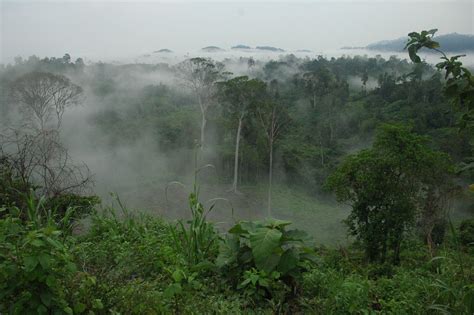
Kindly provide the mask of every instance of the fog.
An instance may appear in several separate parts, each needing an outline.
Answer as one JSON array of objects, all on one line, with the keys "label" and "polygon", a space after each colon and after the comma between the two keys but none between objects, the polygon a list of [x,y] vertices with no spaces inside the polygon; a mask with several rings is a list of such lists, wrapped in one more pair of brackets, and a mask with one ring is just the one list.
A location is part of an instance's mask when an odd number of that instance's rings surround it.
[{"label": "fog", "polygon": [[474,10],[472,1],[299,1],[292,2],[274,1],[245,1],[241,2],[227,1],[144,1],[136,2],[67,0],[63,1],[17,1],[1,0],[1,60],[8,63],[16,56],[26,57],[34,54],[41,57],[62,55],[66,52],[93,61],[131,60],[160,49],[169,49],[181,55],[198,52],[202,47],[213,45],[226,49],[239,44],[253,46],[275,46],[290,52],[306,49],[319,53],[345,46],[362,46],[381,40],[398,38],[413,30],[439,28],[441,34],[454,32],[472,34]]},{"label": "fog", "polygon": [[[203,202],[221,197],[216,211],[210,217],[228,227],[232,219],[254,219],[266,216],[266,144],[257,118],[249,119],[243,131],[247,140],[242,146],[242,192],[236,194],[229,192],[233,162],[234,123],[218,103],[211,111],[206,133],[209,144],[203,150],[192,146],[199,137],[199,110],[197,98],[180,80],[176,65],[191,57],[203,57],[222,62],[232,78],[243,75],[269,82],[276,80],[283,84],[282,90],[293,98],[292,119],[299,120],[292,128],[307,128],[309,140],[296,137],[302,146],[293,148],[289,137],[274,154],[275,207],[277,217],[294,221],[296,226],[307,228],[317,225],[318,241],[325,243],[344,242],[345,236],[341,221],[348,215],[348,208],[337,203],[322,187],[325,177],[345,155],[371,146],[375,118],[360,117],[364,107],[358,99],[379,88],[381,71],[374,69],[363,84],[360,71],[334,75],[342,86],[347,86],[354,99],[331,100],[322,94],[320,101],[336,106],[337,102],[348,103],[348,107],[335,114],[330,108],[315,121],[308,120],[308,113],[314,107],[299,80],[312,62],[318,58],[340,58],[354,62],[355,55],[365,64],[369,59],[389,69],[389,59],[397,65],[386,72],[395,76],[407,75],[412,69],[405,53],[381,52],[360,49],[340,49],[344,46],[362,46],[381,40],[398,38],[412,31],[437,27],[442,34],[455,32],[473,34],[473,1],[447,1],[349,2],[299,1],[292,3],[278,1],[194,2],[184,0],[175,2],[159,1],[126,2],[104,1],[1,1],[1,42],[2,83],[6,86],[22,74],[38,69],[37,61],[25,61],[30,56],[57,58],[44,62],[53,64],[67,52],[73,59],[57,71],[85,90],[79,105],[66,109],[61,136],[74,161],[86,163],[94,177],[93,192],[102,198],[106,204],[111,202],[110,192],[117,193],[129,207],[175,219],[188,216],[187,195],[192,190],[195,168],[205,164],[214,165],[201,171],[198,176]],[[357,125],[358,134],[351,134],[351,129],[341,131],[337,143],[306,148],[304,143],[328,133],[329,142],[333,141],[333,129],[344,129],[346,125]],[[21,116],[4,98],[0,122],[4,128],[21,123]],[[439,60],[439,56],[423,52],[419,55],[432,65]],[[296,172],[289,163],[295,150],[298,154]],[[473,55],[469,52],[462,62],[469,66],[474,65]],[[85,59],[84,70],[74,66],[76,58]],[[256,46],[272,46],[285,51],[258,50]],[[217,52],[202,51],[207,45],[222,48]],[[251,49],[230,49],[239,44],[251,46]],[[270,61],[278,64],[275,71],[266,68]],[[249,58],[255,59],[255,66],[249,66]],[[302,182],[297,188],[287,183]],[[175,180],[185,185],[170,185]],[[432,77],[431,69],[423,78]],[[328,127],[318,127],[329,120]],[[195,154],[200,155],[195,166]]]}]

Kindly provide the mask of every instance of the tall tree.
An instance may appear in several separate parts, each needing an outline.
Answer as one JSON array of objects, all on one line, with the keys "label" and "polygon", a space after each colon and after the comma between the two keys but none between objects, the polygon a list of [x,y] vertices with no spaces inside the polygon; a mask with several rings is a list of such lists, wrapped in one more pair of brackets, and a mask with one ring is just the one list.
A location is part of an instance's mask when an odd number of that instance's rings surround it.
[{"label": "tall tree", "polygon": [[271,203],[272,199],[273,165],[273,151],[275,142],[280,138],[282,129],[289,122],[289,116],[285,107],[282,102],[278,89],[278,82],[274,80],[270,82],[269,91],[269,96],[266,101],[259,104],[256,109],[256,113],[262,125],[264,133],[267,139],[269,148],[269,159],[268,182],[267,214],[270,218],[272,215],[272,207]]},{"label": "tall tree", "polygon": [[220,86],[220,96],[225,105],[225,110],[230,118],[237,123],[236,130],[234,161],[234,171],[232,189],[233,192],[237,192],[239,167],[239,154],[241,134],[243,126],[244,120],[252,106],[264,100],[266,89],[266,83],[257,79],[250,79],[246,76],[240,76],[221,83]]},{"label": "tall tree", "polygon": [[86,165],[78,166],[73,164],[67,150],[60,141],[60,131],[63,115],[67,108],[79,102],[82,92],[82,88],[72,83],[67,77],[50,73],[40,72],[31,72],[12,82],[10,89],[10,94],[15,105],[17,105],[22,116],[23,125],[13,127],[0,136],[0,154],[6,157],[18,177],[25,185],[29,184],[40,185],[41,193],[47,197],[56,196],[66,192],[83,192],[91,182],[91,177]]},{"label": "tall tree", "polygon": [[197,99],[201,114],[201,129],[200,142],[202,148],[205,144],[205,130],[207,122],[207,116],[209,108],[214,104],[216,93],[216,83],[225,77],[224,68],[224,64],[205,58],[192,58],[182,62],[178,66],[178,75],[187,87],[190,89]]},{"label": "tall tree", "polygon": [[64,112],[67,107],[77,104],[83,91],[82,88],[74,84],[65,76],[44,72],[31,72],[19,78],[13,82],[10,89],[12,100],[20,106],[20,110],[23,115],[24,119],[28,121],[29,127],[33,127],[43,131],[50,129],[59,129],[61,125]]}]

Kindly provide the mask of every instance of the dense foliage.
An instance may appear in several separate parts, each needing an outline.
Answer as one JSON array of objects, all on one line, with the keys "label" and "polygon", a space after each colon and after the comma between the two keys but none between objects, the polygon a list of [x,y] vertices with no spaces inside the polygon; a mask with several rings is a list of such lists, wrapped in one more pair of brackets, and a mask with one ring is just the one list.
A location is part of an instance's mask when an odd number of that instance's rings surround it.
[{"label": "dense foliage", "polygon": [[373,147],[347,157],[336,171],[328,178],[328,185],[333,190],[340,201],[348,201],[352,207],[352,211],[347,221],[351,233],[364,242],[368,258],[373,261],[378,260],[385,262],[389,250],[393,251],[393,261],[398,264],[400,257],[400,246],[405,232],[415,220],[416,216],[426,210],[423,218],[440,216],[437,212],[445,206],[437,204],[454,188],[449,183],[449,173],[452,168],[448,157],[445,154],[431,150],[426,143],[426,138],[413,134],[406,128],[401,126],[385,125],[380,130],[375,139]]},{"label": "dense foliage", "polygon": [[[212,248],[210,257],[222,256],[205,264],[188,265],[186,252],[175,246],[175,227],[157,218],[133,216],[127,211],[122,215],[110,209],[101,214],[93,215],[89,231],[82,236],[66,237],[53,225],[36,226],[19,220],[14,210],[2,208],[2,212],[6,213],[0,221],[0,274],[1,280],[0,312],[15,314],[36,313],[99,314],[106,313],[149,314],[172,313],[241,313],[312,313],[349,314],[362,312],[391,314],[410,313],[427,314],[435,311],[454,314],[470,314],[473,310],[474,286],[474,258],[471,247],[457,247],[456,232],[449,237],[449,241],[439,248],[435,258],[431,258],[422,243],[411,237],[405,243],[400,266],[366,263],[362,252],[356,247],[332,249],[317,246],[310,263],[304,263],[303,256],[307,251],[300,241],[304,236],[301,232],[283,229],[288,222],[277,221],[266,223],[241,222],[232,229],[230,235],[236,236],[241,245],[233,255],[244,262],[239,266],[228,260],[224,263],[241,271],[232,274],[227,267],[219,268],[220,262],[229,252],[225,249],[219,253],[216,247]],[[259,241],[264,231],[274,236],[271,240]],[[269,254],[279,258],[266,261],[262,255]],[[282,237],[276,242],[278,231]]]},{"label": "dense foliage", "polygon": [[[278,92],[278,102],[288,118],[273,146],[274,164],[274,182],[302,187],[311,192],[320,191],[326,178],[346,154],[368,146],[378,125],[382,123],[412,123],[415,132],[433,137],[433,146],[450,154],[455,162],[463,162],[472,155],[469,131],[465,130],[458,133],[456,122],[461,114],[451,107],[443,92],[443,77],[432,67],[425,63],[411,64],[394,56],[388,59],[380,57],[352,57],[300,59],[290,55],[265,63],[260,61],[248,68],[247,59],[225,60],[218,67],[223,74],[222,66],[234,72],[234,76],[247,76],[250,82],[267,83],[267,94]],[[137,64],[128,65],[98,64],[86,65],[66,59],[41,59],[32,57],[0,69],[0,85],[6,92],[17,78],[30,71],[44,71],[66,75],[76,84],[82,87],[87,97],[85,101],[92,109],[86,128],[93,128],[94,136],[88,139],[94,146],[117,150],[142,138],[151,138],[149,146],[151,152],[172,156],[183,155],[178,159],[170,159],[169,168],[175,174],[189,170],[178,166],[193,149],[196,139],[201,139],[204,130],[208,159],[216,168],[224,185],[234,183],[236,136],[240,115],[244,113],[241,127],[238,163],[238,185],[252,185],[268,178],[269,150],[267,131],[263,126],[257,111],[265,102],[240,110],[234,103],[241,100],[229,90],[220,98],[204,79],[205,95],[205,122],[194,91],[184,82],[182,66]],[[2,101],[7,120],[15,115],[14,101],[5,96]],[[222,80],[228,85],[244,78],[229,80],[213,74],[211,81]],[[218,66],[203,59],[202,63],[213,69]],[[461,175],[472,179],[472,169]],[[242,97],[250,91],[243,91]]]},{"label": "dense foliage", "polygon": [[292,222],[272,219],[265,222],[240,222],[230,229],[226,239],[221,244],[220,252],[215,263],[224,270],[230,280],[237,283],[237,288],[246,290],[250,298],[256,293],[258,297],[274,297],[278,293],[282,300],[285,296],[286,291],[295,292],[301,279],[303,271],[309,268],[311,262],[314,258],[312,249],[304,242],[308,237],[304,231],[296,230],[286,230],[286,226]]},{"label": "dense foliage", "polygon": [[[0,121],[11,133],[0,137],[0,314],[193,314],[198,313],[247,314],[474,314],[474,221],[450,218],[451,202],[472,217],[472,192],[465,188],[473,181],[472,74],[457,58],[444,56],[437,68],[446,72],[445,78],[416,55],[421,47],[437,49],[433,31],[410,34],[409,54],[415,64],[393,57],[353,57],[301,59],[291,55],[267,62],[246,58],[221,62],[197,57],[175,64],[85,64],[82,59],[31,57],[0,68]],[[87,127],[92,129],[92,151],[109,150],[106,162],[125,148],[128,156],[141,156],[133,163],[121,162],[118,167],[131,169],[124,182],[133,182],[132,174],[142,181],[157,176],[168,182],[164,193],[167,203],[170,185],[186,186],[169,178],[192,174],[194,182],[184,219],[173,221],[131,210],[114,194],[117,209],[101,205],[98,197],[88,195],[89,176],[70,163],[65,123],[61,120],[67,106],[76,104],[83,93],[87,95]],[[272,181],[288,189],[302,189],[307,196],[320,192],[322,198],[333,198],[324,189],[324,183],[335,192],[336,198],[352,206],[346,222],[353,238],[336,248],[314,243],[305,231],[289,228],[291,221],[268,218],[264,220],[234,220],[231,227],[220,227],[210,219],[219,203],[232,201],[220,198],[202,201],[197,179],[231,187],[231,194],[245,198],[236,187],[258,190],[260,182],[268,182],[267,216],[272,214]],[[147,163],[158,154],[169,173],[161,174]],[[147,152],[136,150],[135,143],[144,138]],[[48,87],[37,96],[26,92],[37,87]],[[55,100],[57,86],[67,95]],[[101,176],[117,172],[112,165]],[[311,234],[323,233],[308,224]],[[137,198],[145,188],[137,185]]]}]

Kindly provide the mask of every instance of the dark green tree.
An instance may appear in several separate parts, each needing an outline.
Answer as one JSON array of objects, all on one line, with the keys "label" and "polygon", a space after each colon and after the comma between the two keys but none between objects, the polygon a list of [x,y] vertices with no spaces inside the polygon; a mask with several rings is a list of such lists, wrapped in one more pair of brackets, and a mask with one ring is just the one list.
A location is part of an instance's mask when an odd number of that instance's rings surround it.
[{"label": "dark green tree", "polygon": [[393,263],[399,263],[400,257],[400,248],[404,233],[411,227],[415,220],[416,215],[425,202],[425,193],[431,186],[444,183],[432,182],[433,174],[440,174],[449,173],[450,165],[448,157],[443,153],[435,151],[428,146],[427,138],[413,133],[410,129],[401,125],[383,125],[378,131],[373,147],[347,157],[337,170],[329,177],[327,183],[329,188],[334,191],[338,200],[344,202],[348,202],[352,207],[352,211],[347,220],[350,233],[358,238],[364,245],[367,257],[371,261],[378,261],[385,262],[388,254],[391,250]]}]

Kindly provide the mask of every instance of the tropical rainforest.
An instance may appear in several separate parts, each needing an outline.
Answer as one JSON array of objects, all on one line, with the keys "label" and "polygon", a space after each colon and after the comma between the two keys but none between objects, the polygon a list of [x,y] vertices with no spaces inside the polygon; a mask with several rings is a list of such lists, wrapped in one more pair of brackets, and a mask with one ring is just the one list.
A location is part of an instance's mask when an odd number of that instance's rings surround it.
[{"label": "tropical rainforest", "polygon": [[[195,57],[174,63],[144,64],[87,63],[79,57],[17,58],[14,63],[0,66],[0,314],[474,314],[474,78],[460,56],[448,56],[434,39],[435,30],[409,33],[405,57],[357,56],[299,58],[291,54],[268,60],[249,57],[217,59]],[[422,49],[439,54],[438,65],[427,64],[417,53]]]}]

